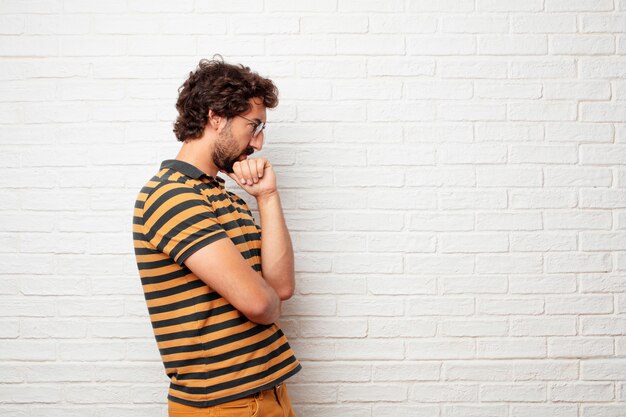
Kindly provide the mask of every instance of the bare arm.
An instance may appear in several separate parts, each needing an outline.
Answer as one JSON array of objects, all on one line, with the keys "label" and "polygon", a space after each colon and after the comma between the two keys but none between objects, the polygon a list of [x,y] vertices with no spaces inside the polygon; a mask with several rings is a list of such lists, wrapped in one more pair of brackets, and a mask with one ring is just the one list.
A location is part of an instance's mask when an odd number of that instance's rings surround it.
[{"label": "bare arm", "polygon": [[294,256],[291,239],[285,221],[278,191],[258,196],[257,202],[262,224],[261,252],[263,277],[275,290],[281,300],[289,299],[293,294],[295,287]]},{"label": "bare arm", "polygon": [[184,261],[185,265],[199,278],[224,298],[251,321],[261,324],[273,324],[281,315],[281,301],[275,290],[264,280],[262,276],[251,268],[231,240],[227,238],[222,238],[196,251]]}]

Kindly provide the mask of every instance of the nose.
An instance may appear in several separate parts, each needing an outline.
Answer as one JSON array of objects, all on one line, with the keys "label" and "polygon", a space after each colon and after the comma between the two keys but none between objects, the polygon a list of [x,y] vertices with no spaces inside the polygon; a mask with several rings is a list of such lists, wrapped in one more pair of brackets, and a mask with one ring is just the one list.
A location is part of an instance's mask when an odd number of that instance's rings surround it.
[{"label": "nose", "polygon": [[252,138],[250,144],[256,151],[260,151],[262,148],[264,140],[264,133],[262,130],[257,136]]}]

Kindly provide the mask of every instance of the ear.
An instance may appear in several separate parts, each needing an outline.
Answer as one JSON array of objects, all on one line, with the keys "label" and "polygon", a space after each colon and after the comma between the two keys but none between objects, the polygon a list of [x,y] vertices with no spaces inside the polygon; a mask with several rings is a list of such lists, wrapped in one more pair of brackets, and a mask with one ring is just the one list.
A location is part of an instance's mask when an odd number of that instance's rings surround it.
[{"label": "ear", "polygon": [[207,124],[211,126],[212,129],[218,130],[223,118],[222,117],[217,115],[213,110],[209,110],[208,116],[208,120]]}]

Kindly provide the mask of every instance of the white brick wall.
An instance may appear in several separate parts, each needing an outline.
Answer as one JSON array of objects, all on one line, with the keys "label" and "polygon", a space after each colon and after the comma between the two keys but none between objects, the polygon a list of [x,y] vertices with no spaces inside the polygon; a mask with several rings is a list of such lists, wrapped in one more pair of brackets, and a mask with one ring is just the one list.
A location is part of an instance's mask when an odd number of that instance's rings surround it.
[{"label": "white brick wall", "polygon": [[296,252],[298,292],[285,306],[282,324],[305,368],[291,382],[292,399],[300,416],[389,417],[623,417],[626,412],[626,0],[232,0],[223,2],[131,0],[0,0],[0,416],[22,417],[91,416],[166,416],[165,395],[167,384],[150,327],[132,251],[130,227],[133,200],[140,186],[179,146],[171,132],[177,88],[201,58],[220,53],[230,62],[241,62],[274,79],[281,91],[281,106],[270,113],[264,155],[274,163]]}]

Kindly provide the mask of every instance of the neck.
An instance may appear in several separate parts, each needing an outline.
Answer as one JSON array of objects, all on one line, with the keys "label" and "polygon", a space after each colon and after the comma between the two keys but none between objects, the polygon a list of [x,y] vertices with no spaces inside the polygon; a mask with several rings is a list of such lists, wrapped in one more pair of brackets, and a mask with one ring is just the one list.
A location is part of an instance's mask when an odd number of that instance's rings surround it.
[{"label": "neck", "polygon": [[184,142],[175,159],[183,161],[193,165],[202,171],[207,175],[214,177],[216,177],[219,169],[214,165],[211,157],[212,149],[204,138],[198,138],[200,139],[195,139]]}]

